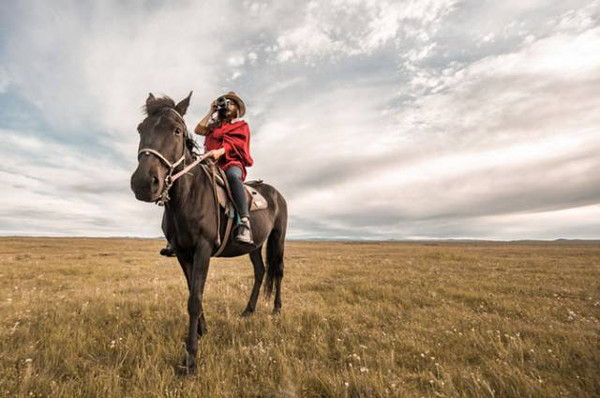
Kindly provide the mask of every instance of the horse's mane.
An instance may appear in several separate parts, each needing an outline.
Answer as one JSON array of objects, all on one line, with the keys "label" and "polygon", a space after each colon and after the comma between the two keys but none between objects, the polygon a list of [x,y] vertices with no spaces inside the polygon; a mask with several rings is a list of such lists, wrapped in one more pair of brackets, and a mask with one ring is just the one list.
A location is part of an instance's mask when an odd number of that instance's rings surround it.
[{"label": "horse's mane", "polygon": [[[146,103],[144,110],[147,116],[158,116],[162,114],[166,113],[167,110],[171,109],[178,113],[174,100],[168,96],[164,95]],[[187,125],[185,137],[186,147],[192,152],[196,151],[197,152],[199,151],[200,147],[193,137],[191,137],[187,130]]]},{"label": "horse's mane", "polygon": [[165,95],[161,97],[156,98],[151,101],[146,103],[144,109],[148,117],[149,116],[155,116],[163,112],[167,109],[172,109],[176,111],[176,105],[173,99]]}]

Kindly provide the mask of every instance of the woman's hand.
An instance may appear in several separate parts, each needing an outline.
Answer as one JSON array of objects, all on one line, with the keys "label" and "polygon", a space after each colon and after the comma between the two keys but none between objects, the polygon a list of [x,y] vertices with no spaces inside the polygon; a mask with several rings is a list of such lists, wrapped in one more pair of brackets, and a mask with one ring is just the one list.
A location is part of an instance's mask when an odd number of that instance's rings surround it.
[{"label": "woman's hand", "polygon": [[221,148],[217,149],[211,150],[207,153],[208,157],[212,157],[214,160],[218,160],[219,158],[225,154],[225,148]]},{"label": "woman's hand", "polygon": [[213,115],[217,109],[217,102],[215,99],[211,104],[208,114],[198,123],[194,130],[195,133],[199,135],[206,136],[218,123],[218,121],[212,119]]}]

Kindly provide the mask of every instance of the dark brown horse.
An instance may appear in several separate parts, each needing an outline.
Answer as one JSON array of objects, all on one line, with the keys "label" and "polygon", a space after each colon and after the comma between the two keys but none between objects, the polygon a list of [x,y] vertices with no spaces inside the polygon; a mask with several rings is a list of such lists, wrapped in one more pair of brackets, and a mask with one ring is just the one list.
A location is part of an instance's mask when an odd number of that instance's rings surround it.
[{"label": "dark brown horse", "polygon": [[[189,292],[188,310],[189,316],[189,329],[186,344],[187,355],[185,361],[186,369],[191,372],[195,371],[198,346],[198,337],[207,332],[202,302],[203,293],[211,257],[216,251],[219,236],[223,237],[226,223],[217,221],[218,211],[222,220],[226,220],[224,211],[215,203],[210,174],[201,171],[202,164],[198,164],[175,181],[171,181],[172,174],[185,169],[193,163],[195,142],[189,133],[182,117],[188,108],[191,95],[191,91],[189,96],[177,104],[169,97],[155,98],[151,93],[146,102],[146,117],[138,126],[140,137],[137,168],[131,178],[131,187],[137,199],[147,202],[156,202],[166,197],[162,228],[166,238],[174,249],[187,281]],[[287,224],[287,205],[282,195],[272,186],[262,183],[256,183],[252,186],[263,195],[268,203],[268,208],[251,212],[250,217],[255,245],[241,245],[231,238],[219,257],[232,257],[248,254],[254,267],[254,284],[247,306],[242,315],[249,315],[254,312],[265,270],[261,252],[262,247],[266,242],[267,276],[265,291],[268,300],[275,284],[274,314],[279,313],[281,308],[281,283],[283,275],[284,244]],[[217,167],[207,159],[208,167]]]}]

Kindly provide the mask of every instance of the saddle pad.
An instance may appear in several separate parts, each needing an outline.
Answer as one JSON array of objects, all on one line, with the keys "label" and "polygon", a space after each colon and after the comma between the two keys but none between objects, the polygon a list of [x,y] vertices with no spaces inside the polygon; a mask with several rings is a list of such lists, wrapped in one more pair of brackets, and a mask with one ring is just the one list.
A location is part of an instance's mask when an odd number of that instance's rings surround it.
[{"label": "saddle pad", "polygon": [[[248,185],[244,184],[250,212],[257,210],[265,209],[268,207],[268,203],[262,194],[252,187]],[[224,186],[223,185],[223,180],[217,177],[217,188],[218,200],[221,207],[228,209],[227,204],[229,200]]]}]

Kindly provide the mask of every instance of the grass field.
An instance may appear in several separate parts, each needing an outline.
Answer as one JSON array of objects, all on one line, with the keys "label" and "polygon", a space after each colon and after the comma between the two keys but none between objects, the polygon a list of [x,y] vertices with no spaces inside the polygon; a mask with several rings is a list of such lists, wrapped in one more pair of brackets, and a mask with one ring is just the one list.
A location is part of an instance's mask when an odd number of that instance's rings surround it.
[{"label": "grass field", "polygon": [[182,273],[175,260],[158,257],[161,240],[100,239],[1,238],[0,247],[0,396],[322,396],[481,396],[600,397],[600,245],[575,243],[362,243],[288,242],[283,283],[283,312],[278,318],[270,315],[273,304],[261,300],[254,317],[240,319],[253,283],[249,258],[212,260],[204,303],[209,334],[201,340],[197,375],[189,378],[177,375],[177,366],[184,354],[187,291]]}]

